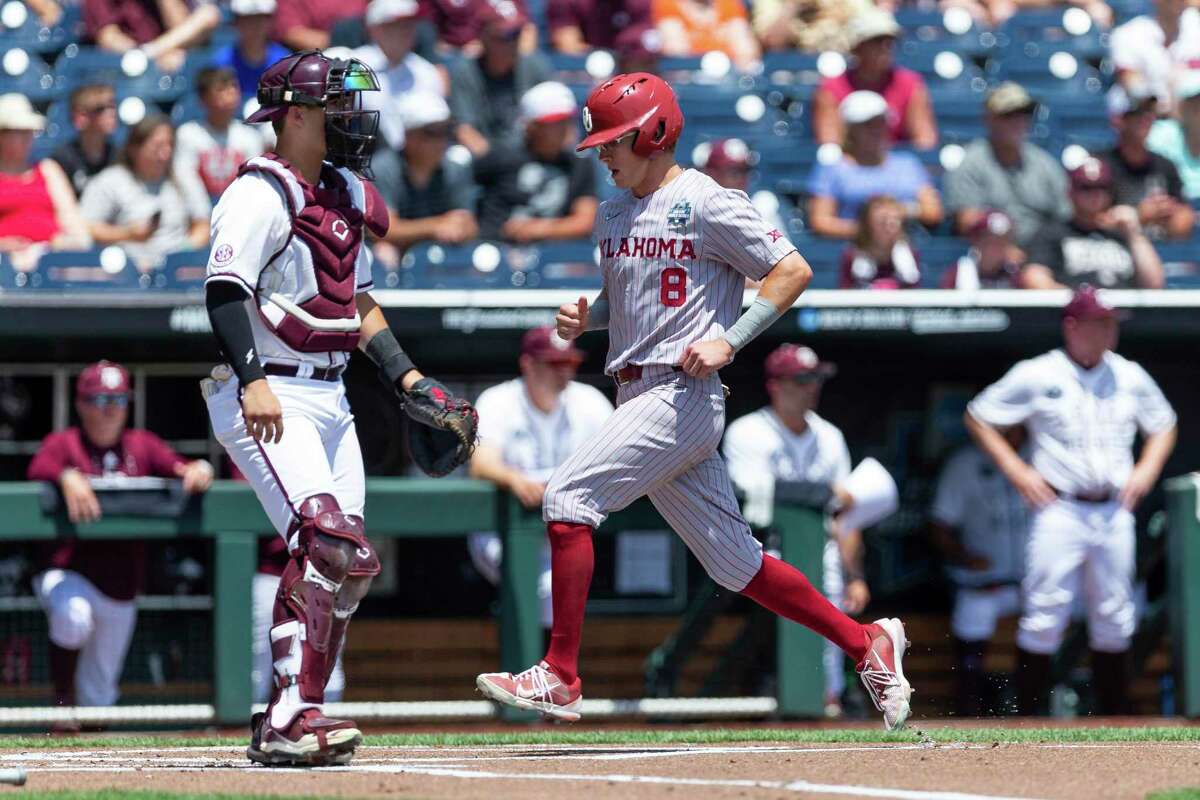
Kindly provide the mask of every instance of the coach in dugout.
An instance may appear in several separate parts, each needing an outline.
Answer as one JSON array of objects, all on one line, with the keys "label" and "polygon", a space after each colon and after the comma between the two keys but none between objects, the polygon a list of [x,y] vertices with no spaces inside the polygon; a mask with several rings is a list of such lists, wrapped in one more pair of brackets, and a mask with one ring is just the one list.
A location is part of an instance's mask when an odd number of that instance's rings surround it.
[{"label": "coach in dugout", "polygon": [[[137,540],[82,540],[72,537],[53,542],[43,556],[43,569],[33,580],[34,591],[48,618],[50,646],[49,659],[55,702],[59,705],[105,706],[115,704],[118,697],[118,683],[136,619],[135,597],[143,590],[146,568],[145,543]],[[59,487],[70,521],[77,524],[99,521],[103,510],[91,483],[93,477],[161,477],[181,480],[187,493],[206,492],[213,480],[213,468],[204,460],[187,461],[152,432],[127,428],[130,393],[129,372],[117,363],[102,361],[87,367],[77,379],[75,405],[81,424],[47,435],[27,470],[29,480],[52,482]]]}]

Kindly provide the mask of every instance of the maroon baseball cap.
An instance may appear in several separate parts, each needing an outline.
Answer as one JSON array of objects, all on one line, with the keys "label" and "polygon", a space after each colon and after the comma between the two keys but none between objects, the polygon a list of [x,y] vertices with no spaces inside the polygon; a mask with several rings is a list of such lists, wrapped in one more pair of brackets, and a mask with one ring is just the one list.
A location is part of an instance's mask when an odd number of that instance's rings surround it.
[{"label": "maroon baseball cap", "polygon": [[1075,190],[1097,188],[1111,189],[1113,184],[1113,178],[1111,170],[1106,162],[1096,157],[1089,157],[1068,173],[1070,180],[1071,188]]},{"label": "maroon baseball cap", "polygon": [[481,4],[479,13],[480,25],[481,30],[488,30],[501,37],[514,37],[527,25],[528,19],[516,5],[510,0],[489,0]]},{"label": "maroon baseball cap", "polygon": [[1078,320],[1088,320],[1112,318],[1120,320],[1125,319],[1127,315],[1115,307],[1095,288],[1088,284],[1081,284],[1074,292],[1070,300],[1064,308],[1062,314],[1063,318],[1072,318]]},{"label": "maroon baseball cap", "polygon": [[80,398],[88,398],[103,394],[122,394],[126,395],[130,393],[130,377],[128,371],[121,365],[106,360],[102,360],[85,368],[78,377],[76,387],[76,396]]},{"label": "maroon baseball cap", "polygon": [[1002,236],[1007,236],[1012,232],[1013,226],[1012,220],[1006,213],[996,210],[987,210],[966,231],[968,237],[973,238],[985,235]]},{"label": "maroon baseball cap", "polygon": [[768,381],[782,378],[813,377],[824,379],[831,377],[836,373],[836,365],[820,361],[816,353],[809,347],[787,343],[780,346],[769,355],[765,363],[765,373]]},{"label": "maroon baseball cap", "polygon": [[735,138],[721,139],[713,142],[707,159],[705,163],[705,169],[745,168],[749,166],[753,155],[749,147],[743,140]]},{"label": "maroon baseball cap", "polygon": [[556,330],[552,325],[529,330],[524,334],[521,344],[521,355],[527,355],[536,360],[549,363],[557,363],[572,362],[577,364],[583,361],[585,356],[583,352],[576,347],[572,341],[565,340],[558,336]]}]

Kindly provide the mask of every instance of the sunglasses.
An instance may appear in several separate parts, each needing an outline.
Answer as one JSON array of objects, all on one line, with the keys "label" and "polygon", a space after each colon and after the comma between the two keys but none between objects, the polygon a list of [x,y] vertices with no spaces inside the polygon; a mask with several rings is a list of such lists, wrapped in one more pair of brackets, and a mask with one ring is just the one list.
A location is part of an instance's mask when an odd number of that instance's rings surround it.
[{"label": "sunglasses", "polygon": [[124,408],[128,406],[129,402],[129,396],[125,394],[96,394],[87,399],[88,403],[97,408],[106,408],[110,406],[118,408]]},{"label": "sunglasses", "polygon": [[117,107],[114,102],[82,109],[82,113],[90,117],[98,116],[104,113],[109,112],[116,111]]}]

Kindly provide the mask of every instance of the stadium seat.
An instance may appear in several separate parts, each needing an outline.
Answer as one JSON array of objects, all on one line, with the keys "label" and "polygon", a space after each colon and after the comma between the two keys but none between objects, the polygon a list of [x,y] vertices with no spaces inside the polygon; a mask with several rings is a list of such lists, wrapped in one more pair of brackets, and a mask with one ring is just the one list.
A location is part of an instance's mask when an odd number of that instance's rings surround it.
[{"label": "stadium seat", "polygon": [[1069,52],[1058,47],[1036,42],[1025,42],[1020,48],[1011,48],[1001,57],[992,57],[986,64],[987,75],[996,82],[1010,80],[1020,83],[1042,102],[1048,102],[1049,97],[1055,95],[1067,96],[1100,95],[1104,87],[1102,78],[1097,70]]},{"label": "stadium seat", "polygon": [[539,246],[534,267],[524,271],[524,285],[529,288],[599,288],[602,282],[596,247],[590,240],[569,242],[546,242]]},{"label": "stadium seat", "polygon": [[1001,40],[1006,42],[1006,48],[1020,50],[1027,43],[1042,43],[1055,49],[1071,53],[1082,60],[1097,62],[1107,55],[1109,34],[1099,29],[1082,8],[1060,7],[1040,9],[1023,9],[1014,14],[1001,28]]},{"label": "stadium seat", "polygon": [[1163,263],[1166,278],[1167,288],[1200,288],[1200,235],[1195,235],[1192,239],[1184,241],[1156,242],[1155,246]]},{"label": "stadium seat", "polygon": [[[40,258],[36,269],[28,273],[22,273],[26,289],[56,291],[138,291],[140,287],[139,276],[132,263],[124,263],[124,257],[117,248],[106,248],[105,250],[69,251],[47,253]],[[101,265],[102,261],[110,263],[113,268],[107,269]]]},{"label": "stadium seat", "polygon": [[45,105],[61,97],[64,92],[64,82],[58,78],[48,64],[34,52],[17,47],[3,50],[0,54],[0,93],[17,93],[25,95],[34,105]]},{"label": "stadium seat", "polygon": [[15,47],[24,49],[43,56],[53,56],[78,40],[82,33],[81,9],[78,4],[65,3],[60,5],[62,16],[58,22],[52,26],[43,25],[37,16],[30,11],[23,22],[15,27],[10,28],[0,24],[0,53]]},{"label": "stadium seat", "polygon": [[504,288],[512,285],[509,279],[510,270],[505,257],[505,245],[486,242],[480,242],[459,246],[447,246],[436,244],[422,244],[409,249],[402,258],[401,271],[411,274],[411,287],[421,289],[469,289]]},{"label": "stadium seat", "polygon": [[162,289],[170,291],[183,291],[191,293],[202,293],[205,280],[209,253],[207,249],[181,251],[169,254],[164,261],[162,268],[151,275],[151,288]]}]

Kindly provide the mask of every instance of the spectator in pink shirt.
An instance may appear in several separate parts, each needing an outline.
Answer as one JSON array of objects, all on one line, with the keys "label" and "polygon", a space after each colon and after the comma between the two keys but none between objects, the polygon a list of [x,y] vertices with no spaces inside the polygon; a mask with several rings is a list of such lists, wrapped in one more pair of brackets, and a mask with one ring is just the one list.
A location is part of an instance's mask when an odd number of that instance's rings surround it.
[{"label": "spectator in pink shirt", "polygon": [[[34,577],[34,590],[48,618],[50,646],[50,671],[57,705],[113,705],[118,697],[118,683],[136,619],[136,595],[142,591],[146,572],[145,542],[134,540],[82,540],[72,537],[52,542],[45,555],[44,570]],[[102,517],[101,505],[91,485],[92,477],[160,477],[181,479],[186,493],[206,492],[212,482],[213,468],[203,460],[187,461],[151,432],[127,428],[131,391],[129,373],[119,364],[103,360],[84,369],[76,384],[76,407],[81,425],[47,435],[27,470],[29,480],[50,482],[59,487],[70,521],[77,524],[94,522]]]},{"label": "spectator in pink shirt", "polygon": [[923,79],[918,73],[895,64],[895,42],[901,31],[893,16],[885,11],[874,9],[858,15],[849,24],[850,66],[839,76],[824,78],[813,98],[813,134],[818,144],[832,143],[841,144],[844,136],[844,128],[838,112],[840,102],[854,91],[867,90],[875,92],[885,99],[889,108],[888,129],[892,141],[900,145],[909,145],[918,149],[931,149],[937,145],[938,133],[928,92]]}]

